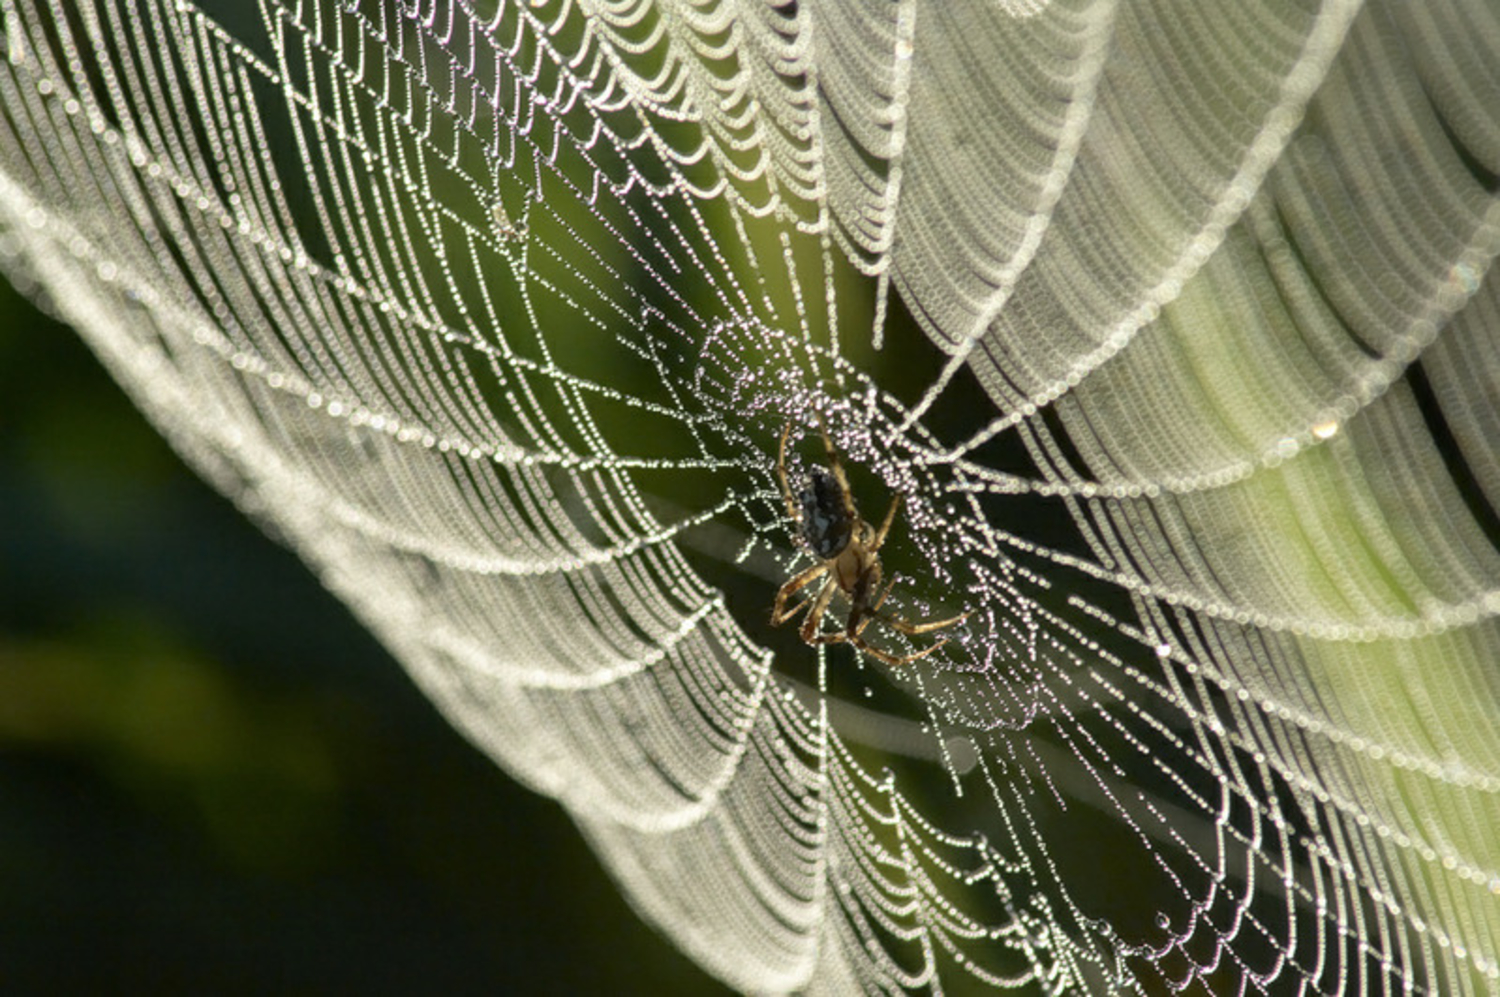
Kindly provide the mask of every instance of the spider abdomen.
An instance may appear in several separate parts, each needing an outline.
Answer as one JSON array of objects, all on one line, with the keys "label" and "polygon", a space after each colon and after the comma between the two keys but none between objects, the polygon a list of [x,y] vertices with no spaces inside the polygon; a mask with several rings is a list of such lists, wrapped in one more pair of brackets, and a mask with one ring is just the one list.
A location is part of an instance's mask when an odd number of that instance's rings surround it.
[{"label": "spider abdomen", "polygon": [[853,524],[847,511],[845,496],[836,478],[819,468],[813,468],[810,487],[801,491],[800,498],[802,508],[801,537],[816,556],[827,559],[837,556],[848,544],[851,536]]}]

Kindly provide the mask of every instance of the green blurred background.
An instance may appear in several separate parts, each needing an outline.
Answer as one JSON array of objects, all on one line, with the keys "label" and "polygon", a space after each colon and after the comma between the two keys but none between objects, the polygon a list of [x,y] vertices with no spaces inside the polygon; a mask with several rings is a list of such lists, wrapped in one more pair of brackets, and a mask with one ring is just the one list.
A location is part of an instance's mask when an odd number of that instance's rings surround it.
[{"label": "green blurred background", "polygon": [[633,915],[560,808],[520,788],[452,731],[391,660],[304,568],[189,472],[138,414],[72,331],[47,318],[0,280],[0,796],[0,993],[708,993],[717,987]]}]

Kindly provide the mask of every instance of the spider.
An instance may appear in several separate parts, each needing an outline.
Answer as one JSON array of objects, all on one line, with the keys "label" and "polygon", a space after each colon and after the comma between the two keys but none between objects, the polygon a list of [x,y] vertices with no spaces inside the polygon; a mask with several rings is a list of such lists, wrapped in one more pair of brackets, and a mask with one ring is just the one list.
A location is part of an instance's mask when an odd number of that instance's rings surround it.
[{"label": "spider", "polygon": [[[897,494],[877,531],[860,517],[841,463],[820,416],[819,429],[828,457],[829,469],[812,468],[809,486],[795,496],[787,478],[785,455],[792,425],[789,421],[781,434],[776,471],[788,514],[799,527],[799,539],[819,561],[786,582],[776,594],[771,623],[778,626],[807,610],[800,632],[801,640],[810,645],[845,642],[891,666],[905,665],[930,655],[948,642],[946,638],[921,651],[901,657],[867,644],[862,634],[873,618],[906,635],[920,635],[963,622],[968,613],[940,621],[916,623],[880,610],[895,582],[894,576],[881,591],[882,568],[879,554],[903,498]],[[821,632],[822,620],[835,594],[842,594],[852,606],[843,630]],[[794,594],[827,575],[816,596],[804,598],[789,608],[785,605]]]}]

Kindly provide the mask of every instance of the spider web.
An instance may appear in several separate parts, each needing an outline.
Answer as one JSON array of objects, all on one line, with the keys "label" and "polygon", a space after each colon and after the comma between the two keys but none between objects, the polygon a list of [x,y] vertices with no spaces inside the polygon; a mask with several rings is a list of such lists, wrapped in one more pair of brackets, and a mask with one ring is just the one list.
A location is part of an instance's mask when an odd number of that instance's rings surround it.
[{"label": "spider web", "polygon": [[[1500,205],[1500,10],[1483,0],[1367,3],[857,2],[276,2],[208,9],[182,0],[2,0],[0,256],[12,277],[68,317],[184,457],[299,553],[391,648],[452,722],[510,773],[565,805],[639,911],[714,974],[743,990],[1500,993],[1500,404]],[[971,614],[935,655],[894,670],[767,625],[775,589],[810,562],[795,546],[774,473],[776,439],[792,425],[794,479],[820,458],[816,419],[825,420],[867,519],[905,496],[883,563],[898,579],[888,607],[912,620]],[[928,645],[876,623],[867,638],[900,655]]]}]

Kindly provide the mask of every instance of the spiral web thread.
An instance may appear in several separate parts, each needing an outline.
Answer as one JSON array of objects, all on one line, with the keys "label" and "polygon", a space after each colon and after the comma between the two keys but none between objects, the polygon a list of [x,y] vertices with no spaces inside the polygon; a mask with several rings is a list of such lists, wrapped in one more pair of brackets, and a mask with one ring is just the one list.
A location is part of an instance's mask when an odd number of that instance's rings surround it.
[{"label": "spiral web thread", "polygon": [[[1485,0],[1368,3],[858,2],[277,2],[205,8],[181,0],[3,0],[0,256],[12,278],[69,318],[184,457],[305,558],[392,649],[453,723],[512,774],[565,804],[637,908],[714,974],[745,990],[1379,993],[1500,993],[1500,281],[1500,9]],[[813,650],[765,625],[775,588],[804,566],[775,476],[775,440],[791,423],[793,488],[820,454],[823,419],[869,519],[905,495],[885,567],[899,576],[887,608],[912,619],[971,614],[945,634],[908,639],[877,622],[867,639],[900,654],[951,638],[922,662],[891,670],[834,643]]]}]

